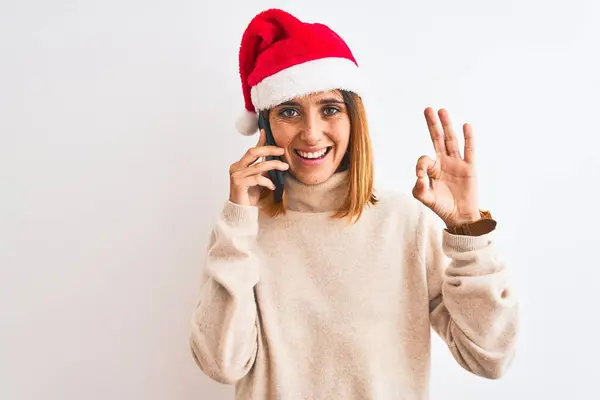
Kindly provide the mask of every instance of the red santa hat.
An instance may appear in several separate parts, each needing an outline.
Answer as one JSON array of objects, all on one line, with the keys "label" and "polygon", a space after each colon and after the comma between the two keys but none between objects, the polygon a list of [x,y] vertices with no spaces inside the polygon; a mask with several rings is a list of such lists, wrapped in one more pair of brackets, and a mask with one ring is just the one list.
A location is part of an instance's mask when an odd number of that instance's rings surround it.
[{"label": "red santa hat", "polygon": [[245,105],[245,110],[236,123],[237,130],[244,135],[254,135],[258,130],[258,111],[265,110],[296,97],[321,91],[340,89],[351,91],[360,95],[362,91],[362,81],[357,63],[351,51],[342,38],[331,29],[324,24],[302,22],[291,14],[278,9],[270,9],[260,13],[253,18],[243,34],[239,54],[239,68]]}]

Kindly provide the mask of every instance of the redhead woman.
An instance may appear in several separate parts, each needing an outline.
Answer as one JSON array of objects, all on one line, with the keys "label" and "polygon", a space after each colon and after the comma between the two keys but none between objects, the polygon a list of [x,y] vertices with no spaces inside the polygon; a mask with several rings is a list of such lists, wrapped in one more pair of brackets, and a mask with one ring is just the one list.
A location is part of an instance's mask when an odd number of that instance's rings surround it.
[{"label": "redhead woman", "polygon": [[415,186],[406,194],[375,187],[372,152],[360,69],[347,44],[329,26],[304,22],[283,10],[269,9],[252,18],[242,38],[238,61],[246,110],[236,126],[242,134],[257,134],[258,142],[230,166],[230,192],[210,237],[197,304],[193,313],[190,340],[191,352],[200,370],[216,381],[235,385],[237,399],[428,399],[432,330],[442,338],[459,366],[479,376],[496,380],[504,375],[514,359],[518,324],[518,304],[507,277],[507,267],[494,243],[495,219],[479,205],[475,163],[475,139],[471,126],[463,125],[464,147],[459,149],[458,135],[446,110],[423,110],[435,157],[416,157]]}]

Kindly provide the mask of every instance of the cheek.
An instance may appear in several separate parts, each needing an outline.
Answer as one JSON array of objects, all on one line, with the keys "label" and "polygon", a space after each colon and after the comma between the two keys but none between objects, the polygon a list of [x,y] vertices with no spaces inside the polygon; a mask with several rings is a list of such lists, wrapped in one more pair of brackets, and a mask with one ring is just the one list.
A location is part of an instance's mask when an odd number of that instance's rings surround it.
[{"label": "cheek", "polygon": [[345,151],[349,141],[350,131],[350,122],[346,119],[341,119],[332,121],[329,131],[332,139],[340,149]]},{"label": "cheek", "polygon": [[294,128],[288,124],[272,122],[271,127],[273,134],[274,139],[278,147],[286,148],[290,145],[294,138],[295,132]]}]

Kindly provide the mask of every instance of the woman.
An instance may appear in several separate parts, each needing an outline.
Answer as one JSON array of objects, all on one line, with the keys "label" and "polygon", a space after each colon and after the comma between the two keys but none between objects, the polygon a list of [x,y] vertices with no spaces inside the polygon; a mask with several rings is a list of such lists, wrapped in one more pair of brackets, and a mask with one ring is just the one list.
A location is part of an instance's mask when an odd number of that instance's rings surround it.
[{"label": "woman", "polygon": [[[461,156],[447,111],[439,111],[440,125],[432,108],[424,110],[436,155],[435,161],[423,155],[416,164],[416,182],[411,196],[374,189],[372,152],[362,97],[364,90],[356,62],[343,40],[325,25],[304,23],[282,10],[268,10],[256,16],[245,31],[240,50],[240,72],[247,111],[237,127],[244,135],[257,132],[257,112],[266,112],[276,145],[266,145],[263,130],[257,145],[230,167],[230,195],[210,239],[198,305],[193,315],[190,343],[196,364],[213,380],[236,385],[237,399],[425,399],[428,395],[431,327],[443,338],[459,365],[479,376],[496,379],[503,375],[513,359],[518,321],[517,302],[507,283],[505,265],[497,254],[492,237],[495,221],[479,208],[474,170],[473,135],[470,126],[464,125],[465,149]],[[283,171],[285,179],[283,202],[274,202],[269,170]]]}]

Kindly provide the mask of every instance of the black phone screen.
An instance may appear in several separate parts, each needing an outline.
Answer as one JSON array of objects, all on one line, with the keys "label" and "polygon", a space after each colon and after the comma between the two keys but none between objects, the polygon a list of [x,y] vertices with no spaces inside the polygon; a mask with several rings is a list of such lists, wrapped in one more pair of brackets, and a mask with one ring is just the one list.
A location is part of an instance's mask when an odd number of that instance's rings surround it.
[{"label": "black phone screen", "polygon": [[[274,184],[276,188],[274,192],[274,200],[281,203],[283,195],[284,180],[283,171],[273,169],[268,171],[269,177]],[[276,146],[269,122],[262,110],[259,114],[259,129],[264,129],[266,137],[266,145],[272,146]],[[267,156],[266,160],[281,159],[276,156]]]}]

